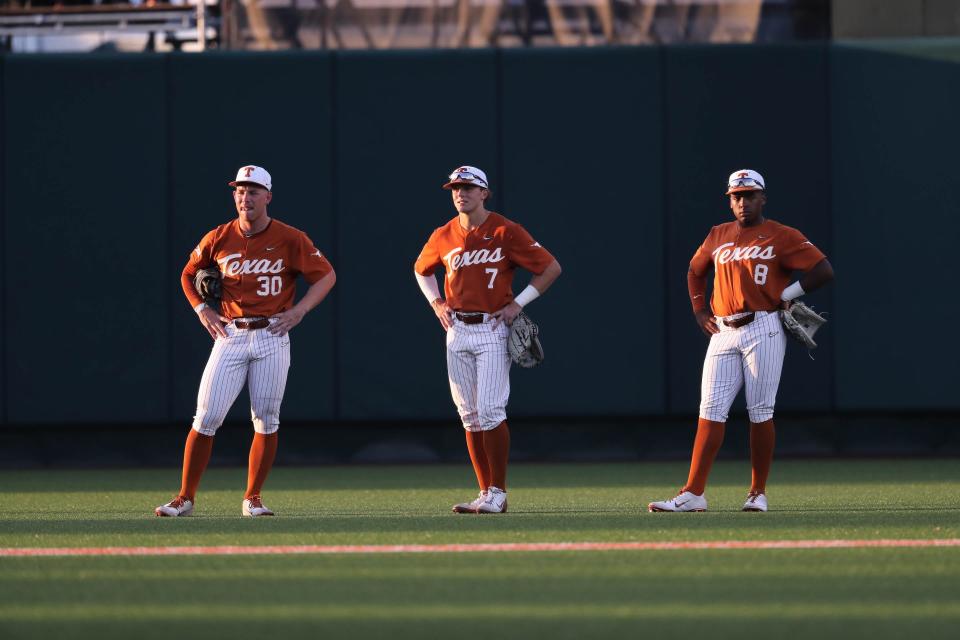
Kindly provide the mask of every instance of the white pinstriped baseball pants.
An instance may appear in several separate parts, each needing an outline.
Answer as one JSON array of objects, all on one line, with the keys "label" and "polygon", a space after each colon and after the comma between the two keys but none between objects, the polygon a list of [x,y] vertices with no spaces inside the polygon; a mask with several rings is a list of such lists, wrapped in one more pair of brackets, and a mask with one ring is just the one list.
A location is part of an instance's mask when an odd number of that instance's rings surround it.
[{"label": "white pinstriped baseball pants", "polygon": [[491,320],[478,324],[467,324],[455,319],[453,325],[446,333],[448,374],[452,397],[465,429],[469,431],[487,431],[495,428],[506,419],[506,408],[510,391],[509,373],[511,362],[507,347],[508,326],[501,322],[494,329]]},{"label": "white pinstriped baseball pants", "polygon": [[740,328],[731,328],[718,321],[720,332],[711,336],[705,359],[702,376],[700,418],[717,422],[726,422],[733,402],[741,387],[745,387],[746,403],[750,421],[754,423],[763,422],[772,418],[781,375],[786,346],[786,338],[777,312],[757,312],[754,321]]},{"label": "white pinstriped baseball pants", "polygon": [[290,334],[281,337],[270,334],[266,329],[238,329],[229,323],[226,327],[227,338],[217,337],[203,374],[199,388],[196,414],[191,427],[202,434],[213,436],[221,425],[243,386],[247,382],[251,403],[251,416],[255,432],[266,434],[277,432],[279,425],[279,412],[284,393],[290,361]]}]

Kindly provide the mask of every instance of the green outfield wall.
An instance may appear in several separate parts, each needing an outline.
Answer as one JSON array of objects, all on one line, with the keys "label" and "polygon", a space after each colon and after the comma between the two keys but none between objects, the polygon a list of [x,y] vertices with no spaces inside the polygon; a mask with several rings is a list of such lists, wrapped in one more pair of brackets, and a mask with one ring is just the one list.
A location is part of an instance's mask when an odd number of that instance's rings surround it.
[{"label": "green outfield wall", "polygon": [[[808,297],[817,308],[832,312],[814,360],[794,344],[789,348],[778,408],[787,411],[956,411],[960,402],[951,370],[960,350],[950,332],[959,307],[951,268],[960,231],[960,127],[960,42],[821,45],[381,52],[238,53],[0,57],[0,177],[3,244],[0,409],[4,424],[187,422],[211,343],[180,291],[179,275],[189,253],[207,230],[235,216],[227,182],[244,163],[265,165],[275,177],[271,214],[306,231],[337,267],[338,287],[292,334],[293,362],[282,417],[290,421],[456,419],[446,380],[443,333],[413,280],[412,263],[430,232],[454,215],[448,194],[439,188],[450,169],[463,163],[484,167],[492,181],[492,208],[522,223],[557,256],[565,271],[552,290],[528,309],[541,326],[547,359],[539,369],[513,371],[512,416],[695,416],[705,340],[692,320],[686,293],[686,263],[711,227],[731,218],[722,189],[728,172],[749,165],[768,178],[768,217],[799,228],[828,254],[837,272],[836,286]],[[238,421],[250,415],[244,393],[230,416]]]}]

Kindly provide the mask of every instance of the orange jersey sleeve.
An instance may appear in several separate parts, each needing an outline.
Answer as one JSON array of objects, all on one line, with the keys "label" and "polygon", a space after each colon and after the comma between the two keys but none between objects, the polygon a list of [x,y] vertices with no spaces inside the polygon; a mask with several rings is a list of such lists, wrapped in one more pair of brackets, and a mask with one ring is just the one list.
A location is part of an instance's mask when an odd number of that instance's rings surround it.
[{"label": "orange jersey sleeve", "polygon": [[238,220],[222,225],[205,236],[191,254],[182,276],[182,286],[187,297],[194,306],[202,301],[193,288],[193,276],[197,270],[216,264],[223,275],[222,286],[221,314],[230,318],[274,315],[293,307],[296,277],[301,274],[311,285],[332,271],[332,266],[304,233],[273,218],[265,230],[249,238],[240,231]]},{"label": "orange jersey sleeve", "polygon": [[422,275],[431,275],[441,265],[444,270],[444,290],[447,303],[453,309],[464,311],[479,311],[491,313],[504,307],[513,300],[512,281],[518,267],[539,275],[554,260],[553,256],[545,249],[521,226],[492,211],[486,221],[476,229],[466,232],[456,218],[433,232],[416,261],[414,269]]},{"label": "orange jersey sleeve", "polygon": [[746,311],[773,311],[779,306],[781,294],[795,270],[807,271],[826,256],[797,230],[771,220],[767,220],[755,227],[742,228],[734,221],[713,228],[690,262],[690,273],[698,277],[704,277],[712,265],[714,271],[713,292],[710,305],[715,316],[725,316]]},{"label": "orange jersey sleeve", "polygon": [[203,298],[199,295],[194,286],[194,277],[199,270],[215,266],[216,262],[213,257],[213,248],[219,236],[227,225],[221,225],[204,235],[200,242],[191,253],[181,275],[181,286],[191,306],[195,307],[203,302]]},{"label": "orange jersey sleeve", "polygon": [[435,272],[436,268],[442,266],[443,262],[440,258],[439,248],[443,241],[443,236],[447,234],[447,227],[450,225],[446,225],[437,229],[432,233],[415,262],[414,268],[417,273],[427,276],[431,275]]}]

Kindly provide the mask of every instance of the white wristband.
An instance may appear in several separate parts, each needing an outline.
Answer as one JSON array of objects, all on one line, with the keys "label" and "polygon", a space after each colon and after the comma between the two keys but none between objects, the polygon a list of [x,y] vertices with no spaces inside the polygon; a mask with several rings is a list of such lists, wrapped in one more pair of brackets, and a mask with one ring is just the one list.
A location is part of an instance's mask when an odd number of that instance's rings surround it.
[{"label": "white wristband", "polygon": [[514,301],[521,307],[523,307],[530,302],[540,296],[540,292],[532,285],[528,285],[520,294],[515,297]]},{"label": "white wristband", "polygon": [[200,313],[203,309],[207,308],[209,306],[204,302],[199,304],[194,307],[193,308],[196,313]]},{"label": "white wristband", "polygon": [[441,297],[436,279],[434,275],[424,276],[415,271],[415,276],[422,291],[429,304],[431,304]]},{"label": "white wristband", "polygon": [[805,292],[798,281],[793,283],[784,289],[781,295],[781,299],[784,301],[789,301],[799,297],[805,294]]}]

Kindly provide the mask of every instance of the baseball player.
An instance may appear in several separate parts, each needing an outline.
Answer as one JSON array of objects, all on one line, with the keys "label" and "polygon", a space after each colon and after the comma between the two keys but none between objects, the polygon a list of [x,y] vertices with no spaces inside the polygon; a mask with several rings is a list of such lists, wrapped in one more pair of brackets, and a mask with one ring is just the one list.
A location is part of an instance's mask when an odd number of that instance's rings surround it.
[{"label": "baseball player", "polygon": [[[775,437],[773,414],[787,340],[777,311],[805,293],[816,290],[833,279],[833,269],[823,253],[797,230],[765,218],[762,211],[766,201],[765,181],[758,172],[748,169],[734,172],[729,176],[727,193],[735,221],[714,226],[691,260],[688,275],[688,289],[697,324],[710,339],[703,368],[698,427],[687,482],[675,498],[648,504],[650,512],[687,512],[708,510],[704,494],[709,472],[723,439],[728,412],[740,388],[744,386],[750,423],[752,482],[743,511],[767,511],[766,483],[772,462]],[[705,297],[708,272],[714,270],[713,290],[709,309]],[[794,271],[804,272],[798,281],[788,284]]]},{"label": "baseball player", "polygon": [[[511,360],[506,346],[510,325],[524,306],[545,292],[561,273],[560,264],[520,225],[484,207],[490,193],[488,181],[484,172],[472,166],[461,166],[452,172],[443,188],[451,191],[457,216],[433,232],[414,264],[415,275],[422,291],[445,331],[448,375],[452,396],[465,430],[467,447],[480,489],[479,495],[474,501],[453,505],[453,511],[459,513],[503,513],[507,511],[507,471],[510,437],[506,418]],[[518,266],[534,274],[529,284],[516,298],[512,292],[512,281]],[[439,266],[444,270],[444,298],[440,294],[434,273]]]},{"label": "baseball player", "polygon": [[[248,482],[241,509],[243,516],[267,516],[275,514],[261,502],[261,490],[276,455],[279,417],[290,361],[290,330],[331,291],[336,279],[333,267],[303,232],[268,216],[267,207],[272,198],[272,180],[267,170],[253,165],[242,167],[232,182],[237,219],[221,225],[205,235],[190,256],[181,276],[183,290],[201,323],[215,341],[200,383],[196,413],[185,446],[181,487],[175,499],[154,509],[157,516],[187,516],[193,512],[196,491],[211,454],[214,436],[245,382],[248,386],[255,434],[249,455]],[[222,274],[221,313],[206,305],[193,285],[197,270],[216,265]],[[298,303],[294,305],[295,281],[300,273],[311,286]]]}]

